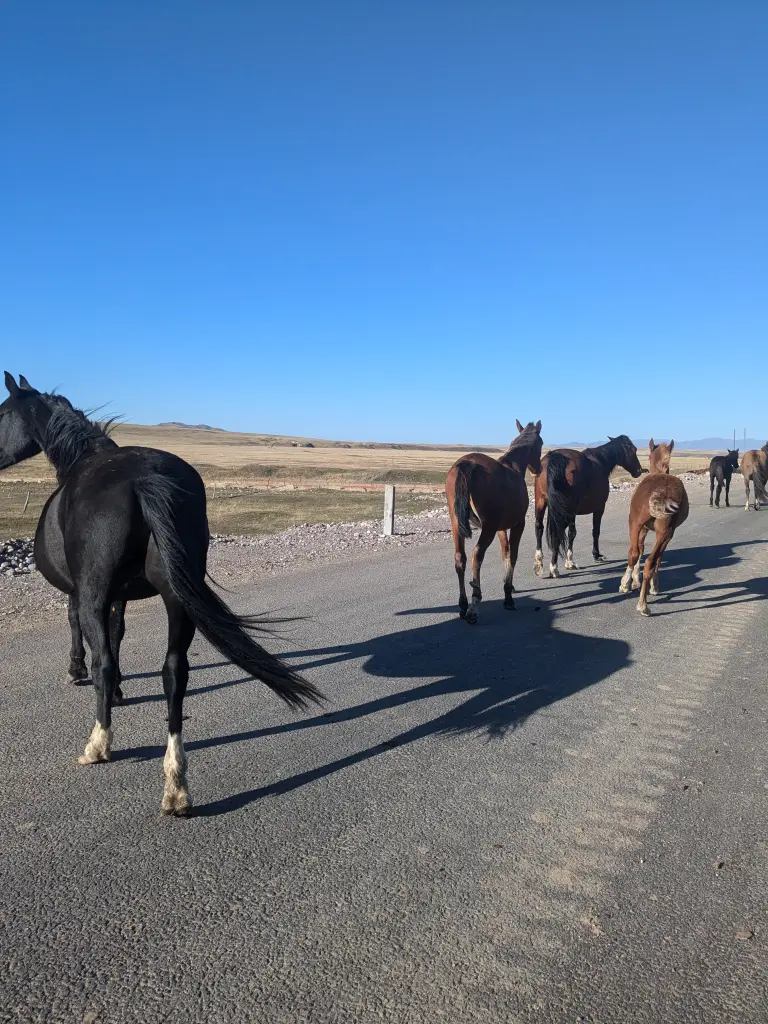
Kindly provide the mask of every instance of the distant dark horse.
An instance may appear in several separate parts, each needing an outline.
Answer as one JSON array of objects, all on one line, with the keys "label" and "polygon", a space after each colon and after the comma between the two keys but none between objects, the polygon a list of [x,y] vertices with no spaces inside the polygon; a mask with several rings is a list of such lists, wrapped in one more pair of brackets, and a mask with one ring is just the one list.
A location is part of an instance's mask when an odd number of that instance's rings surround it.
[{"label": "distant dark horse", "polygon": [[[459,581],[459,615],[471,624],[477,622],[479,605],[481,600],[480,571],[485,553],[494,536],[498,535],[505,569],[504,590],[504,608],[514,611],[513,576],[529,500],[524,474],[529,466],[535,474],[541,467],[540,458],[542,443],[540,435],[541,421],[530,423],[524,428],[518,420],[517,426],[520,433],[503,456],[496,460],[482,453],[471,453],[460,458],[449,471],[446,482],[446,493],[452,527],[455,566]],[[473,594],[472,603],[468,603],[465,586],[466,553],[464,540],[471,537],[471,522],[482,528],[473,552],[471,585]]]},{"label": "distant dark horse", "polygon": [[760,449],[753,449],[745,452],[741,464],[741,469],[745,483],[746,497],[745,511],[749,511],[749,500],[750,494],[749,490],[750,480],[752,480],[754,491],[754,510],[759,511],[761,501],[768,502],[768,495],[766,495],[766,484],[768,480],[768,442]]},{"label": "distant dark horse", "polygon": [[168,741],[164,764],[165,782],[162,809],[166,814],[187,815],[192,807],[186,779],[186,757],[182,742],[182,708],[189,672],[187,653],[197,627],[214,647],[248,674],[262,681],[293,708],[320,699],[319,691],[258,645],[245,630],[259,628],[258,620],[236,616],[204,582],[209,538],[204,484],[195,469],[173,454],[142,447],[118,447],[101,425],[91,422],[63,396],[39,393],[21,376],[18,385],[7,371],[4,379],[11,397],[0,405],[0,470],[44,451],[55,468],[59,486],[43,508],[35,539],[35,563],[49,582],[68,595],[73,650],[69,677],[80,678],[86,676],[81,628],[92,654],[92,676],[96,692],[97,720],[79,763],[86,764],[110,760],[112,736],[112,705],[118,684],[118,663],[125,602],[161,595],[168,617],[168,648],[162,674],[168,709]]},{"label": "distant dark horse", "polygon": [[[670,460],[674,442],[656,445],[650,438],[650,475],[639,483],[631,499],[629,519],[630,544],[627,567],[619,587],[620,593],[629,593],[630,585],[634,588],[641,586],[637,609],[643,617],[649,615],[647,600],[648,593],[655,595],[659,592],[659,572],[663,555],[678,526],[685,521],[689,513],[689,502],[685,488],[680,478],[669,474]],[[655,531],[656,541],[652,551],[645,561],[642,584],[639,579],[641,563],[646,536],[649,531]]]},{"label": "distant dark horse", "polygon": [[732,473],[739,470],[739,449],[728,451],[727,455],[720,455],[713,457],[710,463],[710,494],[709,505],[713,506],[713,492],[717,481],[717,491],[714,500],[714,506],[720,508],[720,499],[723,487],[725,485],[725,506],[730,508],[729,495]]},{"label": "distant dark horse", "polygon": [[557,563],[559,553],[565,552],[565,569],[579,568],[573,560],[573,546],[576,535],[576,515],[593,514],[593,556],[596,561],[603,561],[599,548],[600,525],[609,493],[609,476],[616,466],[621,466],[634,477],[638,477],[644,472],[637,458],[637,448],[627,435],[619,435],[602,445],[580,451],[573,449],[552,449],[542,458],[542,468],[535,481],[535,515],[536,549],[534,571],[537,576],[543,576],[542,540],[544,529],[544,515],[548,508],[547,538],[551,553],[549,578],[559,577]]}]

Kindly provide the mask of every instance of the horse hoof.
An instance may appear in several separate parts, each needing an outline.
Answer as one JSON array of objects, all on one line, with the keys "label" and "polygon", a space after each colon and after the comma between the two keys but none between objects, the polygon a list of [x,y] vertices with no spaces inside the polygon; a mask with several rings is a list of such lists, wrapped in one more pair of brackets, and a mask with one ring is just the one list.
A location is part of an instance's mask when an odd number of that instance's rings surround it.
[{"label": "horse hoof", "polygon": [[65,682],[68,685],[83,685],[91,680],[87,671],[83,674],[74,674],[70,671],[67,675]]},{"label": "horse hoof", "polygon": [[113,695],[112,702],[112,707],[124,705],[125,698],[123,693],[121,690],[117,690]]},{"label": "horse hoof", "polygon": [[467,616],[467,609],[465,608],[460,608],[459,611],[459,615],[461,619],[465,619]]},{"label": "horse hoof", "polygon": [[630,592],[630,586],[628,585],[621,584],[619,588],[619,593],[624,594],[626,594]]},{"label": "horse hoof", "polygon": [[596,563],[601,563],[607,561],[606,557],[598,554],[593,556]]},{"label": "horse hoof", "polygon": [[161,806],[161,815],[168,816],[183,818],[189,818],[192,813],[192,801],[189,793],[181,792],[175,795],[164,796]]},{"label": "horse hoof", "polygon": [[534,575],[539,578],[543,578],[543,566],[536,564],[534,566]]},{"label": "horse hoof", "polygon": [[468,611],[465,617],[468,624],[476,624],[478,620],[477,613]]},{"label": "horse hoof", "polygon": [[509,610],[516,610],[515,604],[513,600],[505,600],[503,605],[504,609]]},{"label": "horse hoof", "polygon": [[639,614],[645,617],[650,617],[650,612],[647,607],[642,607],[638,606],[637,610],[638,610]]}]

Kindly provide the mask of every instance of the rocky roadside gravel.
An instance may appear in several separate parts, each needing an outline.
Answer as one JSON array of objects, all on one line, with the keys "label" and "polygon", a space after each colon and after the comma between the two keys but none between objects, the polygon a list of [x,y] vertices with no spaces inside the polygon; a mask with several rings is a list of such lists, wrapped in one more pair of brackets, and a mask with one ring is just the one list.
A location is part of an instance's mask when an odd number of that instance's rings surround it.
[{"label": "rocky roadside gravel", "polygon": [[[208,563],[211,576],[230,590],[238,589],[266,573],[273,575],[291,571],[300,571],[323,562],[351,560],[368,554],[436,542],[449,543],[450,524],[447,508],[443,507],[409,516],[396,516],[394,536],[382,536],[380,520],[337,524],[305,524],[295,526],[274,534],[254,537],[213,535]],[[42,614],[65,614],[66,598],[49,585],[36,570],[30,538],[0,542],[0,629],[19,629]],[[612,486],[609,502],[629,502],[635,483],[628,481]],[[700,475],[684,474],[682,478],[688,488],[707,485],[708,481]],[[532,518],[532,500],[527,518]]]}]

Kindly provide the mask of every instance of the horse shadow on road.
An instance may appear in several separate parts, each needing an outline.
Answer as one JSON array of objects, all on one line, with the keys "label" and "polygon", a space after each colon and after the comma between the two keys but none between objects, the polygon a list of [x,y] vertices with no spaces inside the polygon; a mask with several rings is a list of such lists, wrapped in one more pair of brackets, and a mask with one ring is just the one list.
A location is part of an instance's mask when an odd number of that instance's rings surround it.
[{"label": "horse shadow on road", "polygon": [[[629,645],[622,640],[601,636],[586,636],[559,629],[550,608],[530,598],[520,598],[517,612],[504,612],[499,601],[485,604],[480,624],[473,627],[459,620],[451,607],[452,618],[351,643],[285,654],[301,672],[349,661],[362,660],[362,672],[384,682],[370,686],[375,695],[368,700],[309,718],[276,726],[189,742],[188,751],[310,729],[322,729],[330,740],[332,727],[379,715],[383,733],[396,713],[400,721],[400,729],[374,744],[301,773],[197,807],[196,814],[207,817],[236,810],[268,796],[283,794],[429,736],[471,734],[484,742],[498,740],[525,723],[529,716],[609,677],[629,662]],[[162,757],[162,748],[126,751],[121,756]],[[407,680],[407,686],[392,689],[392,681]],[[402,613],[409,616],[419,614],[417,609]]]}]

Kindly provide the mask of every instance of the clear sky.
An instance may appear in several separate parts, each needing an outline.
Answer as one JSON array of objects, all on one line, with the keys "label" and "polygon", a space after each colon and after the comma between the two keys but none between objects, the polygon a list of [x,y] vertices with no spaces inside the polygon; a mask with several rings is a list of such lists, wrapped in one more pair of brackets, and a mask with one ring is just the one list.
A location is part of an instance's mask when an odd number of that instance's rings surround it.
[{"label": "clear sky", "polygon": [[610,432],[691,438],[747,429],[750,435],[768,435],[768,4],[763,0],[670,0],[643,3],[579,0],[324,0],[0,0],[0,349],[3,366],[90,408],[103,403],[135,423],[177,419],[239,429],[354,439],[501,442],[515,435],[514,420],[543,419],[545,441],[594,440]]}]

